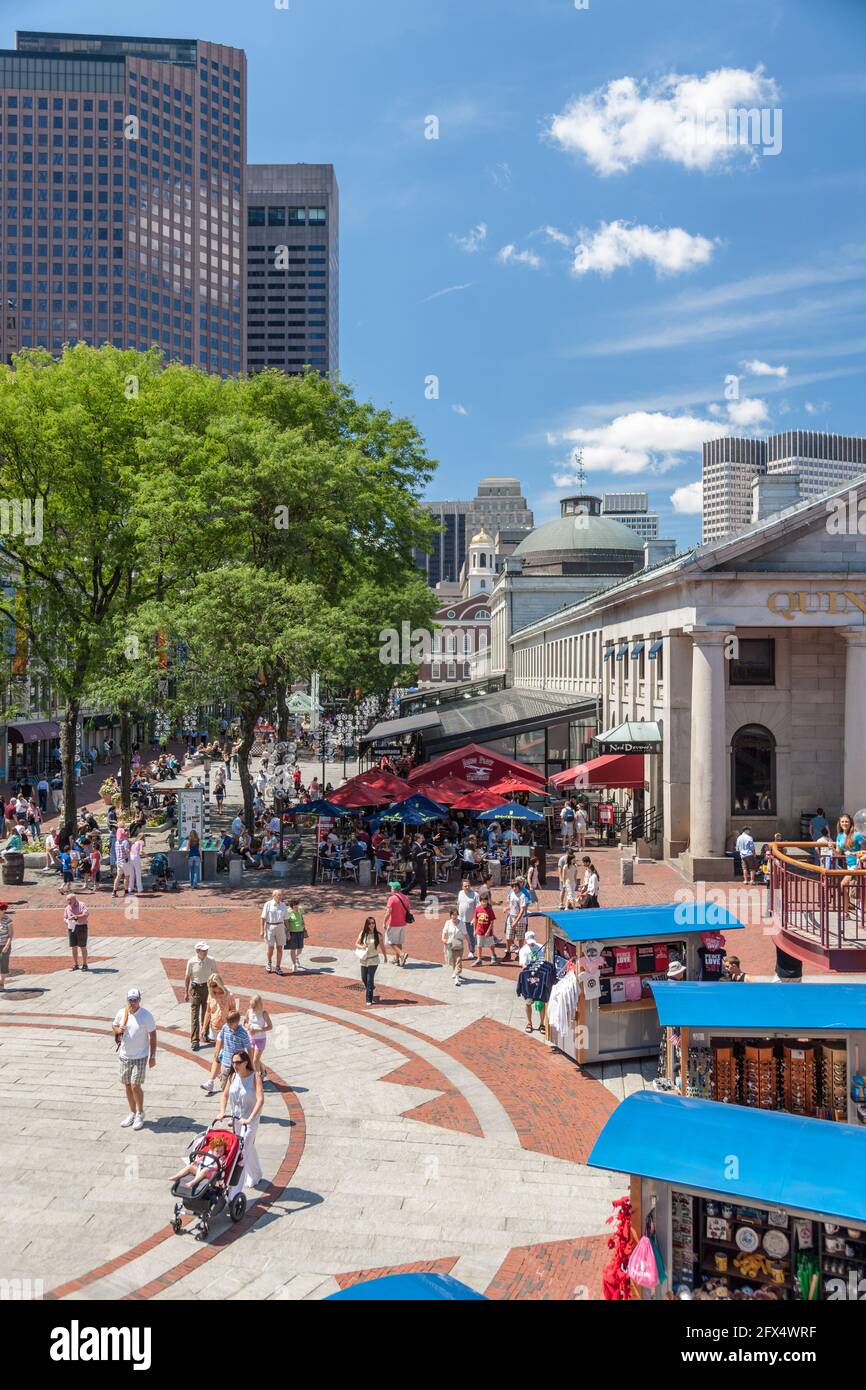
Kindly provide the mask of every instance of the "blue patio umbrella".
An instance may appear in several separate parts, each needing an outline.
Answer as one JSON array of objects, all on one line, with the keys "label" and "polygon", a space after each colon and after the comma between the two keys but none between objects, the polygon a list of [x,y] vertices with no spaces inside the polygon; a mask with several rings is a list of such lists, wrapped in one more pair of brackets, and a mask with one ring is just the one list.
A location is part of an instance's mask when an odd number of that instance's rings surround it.
[{"label": "blue patio umbrella", "polygon": [[484,812],[480,814],[479,819],[483,821],[518,821],[541,822],[545,819],[543,815],[515,802],[511,802]]},{"label": "blue patio umbrella", "polygon": [[422,825],[439,818],[439,814],[433,815],[425,814],[411,808],[400,807],[383,811],[371,818],[370,825],[375,830],[382,824]]},{"label": "blue patio umbrella", "polygon": [[285,813],[295,815],[314,815],[327,818],[338,819],[355,814],[346,808],[335,804],[324,799],[318,799],[307,803],[301,803],[288,808]]},{"label": "blue patio umbrella", "polygon": [[450,1276],[434,1273],[409,1273],[381,1277],[355,1284],[327,1297],[324,1301],[489,1301],[486,1297]]}]

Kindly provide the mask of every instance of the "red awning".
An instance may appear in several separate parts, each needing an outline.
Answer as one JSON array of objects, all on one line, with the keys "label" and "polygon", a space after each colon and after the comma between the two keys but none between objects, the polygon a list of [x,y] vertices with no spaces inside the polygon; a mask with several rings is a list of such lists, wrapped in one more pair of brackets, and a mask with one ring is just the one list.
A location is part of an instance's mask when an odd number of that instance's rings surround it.
[{"label": "red awning", "polygon": [[406,782],[386,771],[372,770],[351,779],[329,798],[333,803],[351,808],[394,802],[404,799],[412,794],[412,789]]},{"label": "red awning", "polygon": [[488,787],[510,774],[526,779],[536,788],[543,791],[545,786],[545,777],[533,768],[478,744],[472,743],[442,755],[438,758],[415,769],[410,773],[409,780],[414,790],[419,782],[434,784],[447,776],[456,776],[476,787]]},{"label": "red awning", "polygon": [[428,783],[422,779],[413,786],[412,793],[419,793],[427,795],[443,804],[450,806],[474,790],[470,784],[461,778],[453,776],[446,776],[440,780]]},{"label": "red awning", "polygon": [[43,722],[21,722],[9,726],[8,730],[9,742],[29,744],[43,740],[48,741],[59,738],[60,730],[59,723],[52,721]]},{"label": "red awning", "polygon": [[644,788],[644,754],[607,754],[555,775],[549,780],[559,790],[575,784],[577,788],[607,788],[611,789]]}]

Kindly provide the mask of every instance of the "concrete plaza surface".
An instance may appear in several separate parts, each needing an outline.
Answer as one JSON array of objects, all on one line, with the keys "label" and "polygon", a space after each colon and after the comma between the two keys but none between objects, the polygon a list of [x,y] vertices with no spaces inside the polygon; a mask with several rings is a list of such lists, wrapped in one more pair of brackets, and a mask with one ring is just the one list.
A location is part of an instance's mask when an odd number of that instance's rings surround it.
[{"label": "concrete plaza surface", "polygon": [[[617,1100],[650,1080],[655,1064],[637,1061],[583,1072],[525,1028],[514,965],[469,969],[459,990],[442,962],[441,925],[458,887],[453,881],[407,931],[408,966],[379,966],[376,1008],[366,1009],[353,944],[367,911],[383,917],[385,892],[340,885],[302,889],[310,938],[304,956],[309,975],[267,975],[258,919],[267,890],[251,873],[234,893],[223,885],[113,902],[107,889],[89,897],[91,972],[72,973],[56,877],[29,872],[26,886],[6,889],[16,932],[8,994],[0,999],[0,1148],[7,1185],[0,1278],[40,1280],[46,1296],[61,1299],[318,1299],[374,1272],[427,1268],[450,1273],[497,1300],[599,1298],[613,1199],[626,1191],[625,1179],[586,1168],[586,1156]],[[211,1052],[192,1053],[182,989],[185,963],[202,937],[242,1006],[259,991],[275,1022],[265,1055],[271,1078],[257,1144],[265,1177],[238,1226],[218,1217],[205,1244],[172,1232],[168,1176],[182,1165],[189,1140],[216,1114],[216,1102],[200,1090]],[[145,1088],[145,1128],[137,1133],[119,1126],[127,1111],[109,1022],[134,984],[158,1022],[159,1052]],[[639,865],[634,887],[614,884],[616,856],[609,850],[598,855],[604,904],[671,901],[685,886],[675,871],[661,864]],[[745,969],[769,974],[774,950],[764,925],[750,925],[737,943]],[[541,905],[554,907],[557,896],[548,889]]]}]

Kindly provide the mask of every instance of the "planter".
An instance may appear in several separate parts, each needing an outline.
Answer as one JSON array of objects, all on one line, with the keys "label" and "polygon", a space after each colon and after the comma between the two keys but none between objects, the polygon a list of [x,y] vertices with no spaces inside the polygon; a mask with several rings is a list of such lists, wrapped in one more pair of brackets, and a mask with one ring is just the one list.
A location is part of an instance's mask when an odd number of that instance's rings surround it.
[{"label": "planter", "polygon": [[23,853],[14,851],[6,851],[2,866],[2,881],[4,885],[22,885],[24,880],[25,857]]}]

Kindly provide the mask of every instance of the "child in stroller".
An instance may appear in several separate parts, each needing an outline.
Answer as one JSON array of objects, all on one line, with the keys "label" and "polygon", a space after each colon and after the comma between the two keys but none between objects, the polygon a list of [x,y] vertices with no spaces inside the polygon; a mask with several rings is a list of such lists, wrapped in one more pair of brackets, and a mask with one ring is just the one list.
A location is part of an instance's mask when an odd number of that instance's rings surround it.
[{"label": "child in stroller", "polygon": [[188,1211],[198,1219],[190,1229],[200,1241],[208,1237],[211,1221],[227,1207],[232,1223],[241,1220],[246,1210],[246,1195],[240,1190],[243,1182],[243,1136],[237,1133],[235,1119],[216,1120],[205,1134],[192,1141],[189,1151],[190,1162],[172,1178],[171,1194],[178,1199],[175,1204],[172,1225],[175,1234],[182,1232],[182,1211]]},{"label": "child in stroller", "polygon": [[157,852],[151,860],[151,870],[153,881],[153,887],[162,891],[177,891],[178,886],[171,869],[167,855],[162,852]]}]

